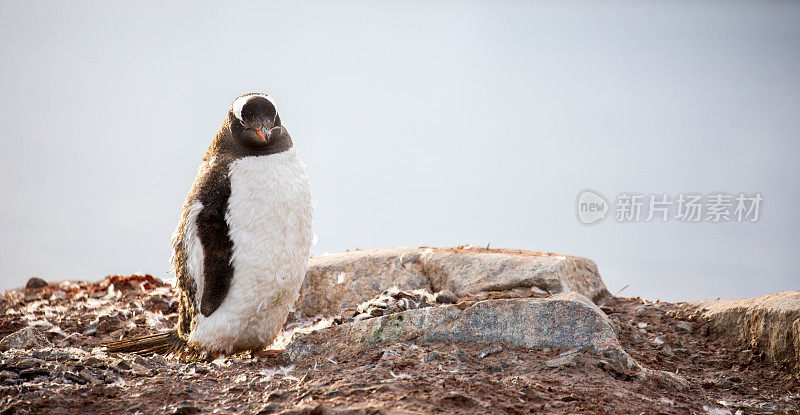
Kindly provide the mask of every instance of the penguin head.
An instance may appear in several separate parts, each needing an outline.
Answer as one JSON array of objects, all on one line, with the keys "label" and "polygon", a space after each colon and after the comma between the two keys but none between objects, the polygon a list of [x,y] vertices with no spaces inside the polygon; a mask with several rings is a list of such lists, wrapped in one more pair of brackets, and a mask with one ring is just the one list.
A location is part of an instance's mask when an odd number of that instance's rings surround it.
[{"label": "penguin head", "polygon": [[250,151],[271,153],[283,151],[292,145],[287,130],[282,125],[274,101],[269,95],[260,93],[250,93],[238,97],[231,106],[228,116],[231,126],[232,139],[239,145]]}]

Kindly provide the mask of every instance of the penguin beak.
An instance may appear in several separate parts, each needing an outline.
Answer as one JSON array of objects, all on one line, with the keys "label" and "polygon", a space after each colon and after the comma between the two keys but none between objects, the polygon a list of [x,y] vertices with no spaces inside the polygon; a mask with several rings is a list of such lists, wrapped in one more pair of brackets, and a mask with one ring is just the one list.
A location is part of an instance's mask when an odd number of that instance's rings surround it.
[{"label": "penguin beak", "polygon": [[259,137],[264,140],[265,143],[269,141],[269,129],[265,126],[263,126],[259,129],[255,130]]}]

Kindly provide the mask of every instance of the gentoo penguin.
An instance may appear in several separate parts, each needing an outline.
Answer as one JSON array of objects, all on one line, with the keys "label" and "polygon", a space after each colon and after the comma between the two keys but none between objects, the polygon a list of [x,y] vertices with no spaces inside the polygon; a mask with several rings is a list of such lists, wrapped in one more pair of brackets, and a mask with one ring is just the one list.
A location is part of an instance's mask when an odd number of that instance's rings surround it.
[{"label": "gentoo penguin", "polygon": [[228,110],[227,117],[204,156],[197,175],[183,206],[180,221],[173,237],[173,262],[178,281],[179,320],[176,328],[167,332],[106,344],[108,352],[123,352],[175,354],[185,359],[214,357],[220,354],[233,354],[245,351],[259,352],[276,338],[297,298],[305,273],[313,236],[311,227],[313,210],[309,182],[304,164],[298,156],[288,132],[282,125],[273,99],[267,94],[253,93],[239,96]]}]

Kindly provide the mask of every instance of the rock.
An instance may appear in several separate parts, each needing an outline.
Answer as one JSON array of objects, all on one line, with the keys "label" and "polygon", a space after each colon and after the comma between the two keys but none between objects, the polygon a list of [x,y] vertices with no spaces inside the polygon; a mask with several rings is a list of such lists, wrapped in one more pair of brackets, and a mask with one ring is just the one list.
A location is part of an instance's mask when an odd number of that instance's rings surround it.
[{"label": "rock", "polygon": [[80,371],[79,376],[88,382],[96,385],[99,384],[104,383],[99,379],[91,372],[87,369],[83,369],[85,370]]},{"label": "rock", "polygon": [[41,365],[41,362],[35,359],[22,359],[24,360],[20,360],[15,364],[12,366],[18,371],[38,367]]},{"label": "rock", "polygon": [[353,307],[395,286],[401,290],[427,289],[431,292],[450,290],[456,298],[482,292],[512,290],[518,288],[537,288],[552,294],[571,291],[577,292],[595,301],[600,301],[610,295],[600,277],[595,264],[588,259],[541,252],[464,247],[460,248],[396,248],[347,252],[311,258],[294,315],[296,320],[319,315],[337,315],[342,308]]},{"label": "rock", "polygon": [[[648,369],[641,366],[622,348],[605,314],[594,304],[582,295],[573,292],[559,294],[549,298],[525,298],[486,300],[477,302],[464,302],[454,305],[424,308],[330,327],[306,334],[298,334],[285,350],[286,355],[294,362],[340,352],[353,347],[359,352],[374,345],[383,345],[404,342],[433,343],[472,343],[537,348],[578,349],[602,358],[609,370],[626,378],[637,378],[671,386],[678,390],[685,390],[689,384],[682,378],[672,373]],[[472,359],[467,353],[466,359]]]},{"label": "rock", "polygon": [[[317,332],[328,332],[335,341],[363,343],[391,343],[409,340],[428,342],[469,342],[528,347],[555,347],[567,349],[587,347],[602,348],[618,346],[616,336],[604,314],[586,298],[576,293],[567,293],[544,299],[505,299],[419,309],[332,327]],[[298,338],[286,349],[290,354],[298,351],[307,335]],[[301,356],[292,356],[293,360]]]},{"label": "rock", "polygon": [[275,403],[269,403],[264,405],[255,413],[258,415],[263,415],[272,414],[276,413],[282,409],[283,408],[279,405]]},{"label": "rock", "polygon": [[436,294],[435,298],[435,302],[439,304],[452,304],[457,303],[458,299],[452,291],[448,290],[443,290]]},{"label": "rock", "polygon": [[563,293],[550,298],[538,299],[531,298],[488,300],[478,302],[419,309],[332,327],[298,337],[287,347],[286,352],[293,361],[301,360],[315,355],[325,355],[337,348],[409,341],[458,343],[463,342],[528,347],[532,348],[553,347],[564,349],[582,349],[609,356],[618,361],[621,366],[637,373],[644,371],[622,348],[606,316],[589,300],[577,293]]},{"label": "rock", "polygon": [[24,369],[19,372],[19,377],[25,379],[32,379],[40,376],[44,376],[46,377],[50,375],[50,373],[47,369],[34,367],[32,368]]},{"label": "rock", "polygon": [[182,406],[174,408],[170,413],[176,415],[190,415],[197,414],[202,412],[201,409],[195,406]]},{"label": "rock", "polygon": [[5,380],[10,379],[15,379],[20,378],[18,374],[14,372],[6,370],[2,370],[1,372],[0,370],[0,383],[3,383]]},{"label": "rock", "polygon": [[70,372],[65,372],[64,374],[64,378],[78,384],[83,385],[87,383],[88,383],[88,381],[80,376],[74,373]]},{"label": "rock", "polygon": [[548,360],[544,362],[545,366],[550,368],[567,367],[573,367],[577,365],[580,354],[580,349],[572,349],[560,354],[559,356],[553,359]]},{"label": "rock", "polygon": [[478,358],[479,359],[483,359],[493,354],[499,353],[499,352],[503,351],[503,347],[499,345],[496,345],[485,349],[479,353]]},{"label": "rock", "polygon": [[34,349],[52,346],[51,342],[47,338],[44,333],[33,327],[27,327],[8,335],[0,341],[0,352],[12,349]]},{"label": "rock", "polygon": [[745,348],[763,352],[768,361],[780,367],[785,367],[796,374],[800,374],[800,291],[788,291],[755,298],[689,303],[685,307],[707,319],[712,331],[720,335],[734,336]]},{"label": "rock", "polygon": [[28,290],[43,288],[48,286],[48,283],[44,280],[40,278],[36,277],[31,277],[27,282],[25,287],[27,291]]},{"label": "rock", "polygon": [[689,322],[678,320],[671,320],[669,324],[679,332],[686,334],[691,334],[693,331],[693,325]]}]

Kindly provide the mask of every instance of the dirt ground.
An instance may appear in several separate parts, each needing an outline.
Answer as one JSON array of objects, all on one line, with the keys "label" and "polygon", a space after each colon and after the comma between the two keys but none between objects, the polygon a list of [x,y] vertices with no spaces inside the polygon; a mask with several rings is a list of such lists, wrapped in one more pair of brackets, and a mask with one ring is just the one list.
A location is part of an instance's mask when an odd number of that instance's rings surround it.
[{"label": "dirt ground", "polygon": [[800,413],[800,381],[788,372],[768,365],[759,354],[743,348],[723,336],[711,334],[702,321],[686,321],[680,304],[646,302],[637,298],[615,298],[601,307],[608,314],[624,348],[645,367],[676,372],[691,384],[687,391],[627,377],[612,370],[592,355],[555,350],[515,348],[473,344],[396,344],[344,350],[340,353],[292,363],[282,354],[264,358],[236,356],[208,362],[182,363],[171,357],[107,356],[97,346],[106,341],[170,328],[176,322],[173,288],[150,276],[111,277],[100,283],[69,282],[7,292],[0,296],[0,338],[29,325],[43,331],[52,345],[31,350],[12,350],[0,353],[0,414],[25,413],[155,413],[159,414],[226,413],[361,414],[384,413],[702,413],[725,414]]}]

